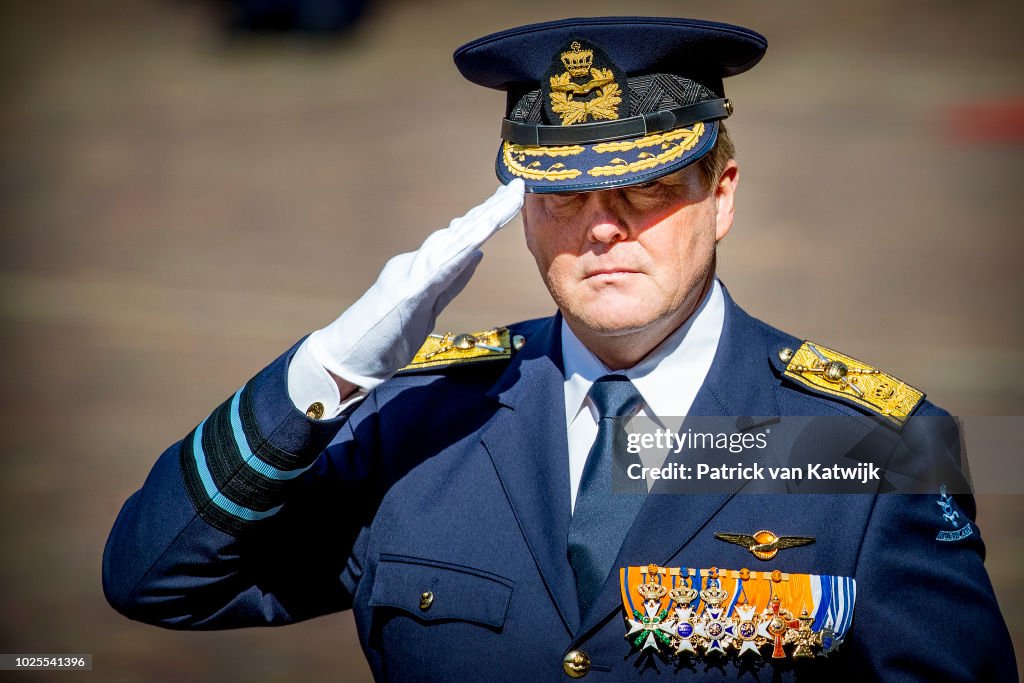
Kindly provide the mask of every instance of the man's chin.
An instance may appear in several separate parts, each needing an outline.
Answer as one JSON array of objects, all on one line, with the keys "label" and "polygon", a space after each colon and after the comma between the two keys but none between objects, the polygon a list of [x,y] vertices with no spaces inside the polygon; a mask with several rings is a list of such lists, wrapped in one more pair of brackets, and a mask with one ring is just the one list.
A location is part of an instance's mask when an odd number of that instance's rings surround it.
[{"label": "man's chin", "polygon": [[633,334],[643,331],[652,325],[659,318],[655,316],[648,316],[640,314],[634,306],[634,310],[617,312],[585,312],[576,319],[594,333],[604,336],[621,336]]}]

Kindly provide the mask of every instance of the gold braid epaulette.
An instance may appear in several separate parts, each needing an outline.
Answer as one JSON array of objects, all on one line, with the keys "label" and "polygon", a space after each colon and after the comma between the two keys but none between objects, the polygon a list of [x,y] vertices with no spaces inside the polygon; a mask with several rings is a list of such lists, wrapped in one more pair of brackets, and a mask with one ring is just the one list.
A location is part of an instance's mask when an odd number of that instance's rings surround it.
[{"label": "gold braid epaulette", "polygon": [[497,360],[507,359],[526,342],[521,335],[511,335],[508,328],[500,327],[481,332],[455,334],[450,332],[442,334],[431,334],[409,364],[398,372],[410,372],[442,367]]},{"label": "gold braid epaulette", "polygon": [[893,376],[836,351],[806,340],[794,353],[791,349],[783,349],[779,355],[786,364],[784,375],[818,392],[843,398],[884,417],[901,427],[925,397],[924,393]]}]

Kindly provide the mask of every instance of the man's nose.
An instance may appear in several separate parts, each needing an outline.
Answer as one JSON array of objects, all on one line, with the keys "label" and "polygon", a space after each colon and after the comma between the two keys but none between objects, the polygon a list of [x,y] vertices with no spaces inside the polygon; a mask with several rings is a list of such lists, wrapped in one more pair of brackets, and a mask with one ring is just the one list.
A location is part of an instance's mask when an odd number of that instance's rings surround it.
[{"label": "man's nose", "polygon": [[622,208],[622,203],[616,190],[589,192],[584,209],[584,216],[588,230],[588,236],[591,242],[608,244],[627,239],[629,232],[629,227]]}]

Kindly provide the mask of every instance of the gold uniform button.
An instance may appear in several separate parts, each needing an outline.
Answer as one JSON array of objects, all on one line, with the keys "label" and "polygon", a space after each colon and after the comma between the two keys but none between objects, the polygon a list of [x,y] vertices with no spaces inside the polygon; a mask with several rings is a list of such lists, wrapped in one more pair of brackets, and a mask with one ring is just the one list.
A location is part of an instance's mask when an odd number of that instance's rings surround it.
[{"label": "gold uniform button", "polygon": [[431,591],[427,591],[422,593],[420,597],[419,608],[423,611],[428,610],[431,606],[434,600],[434,595]]},{"label": "gold uniform button", "polygon": [[578,650],[572,650],[566,654],[563,660],[563,669],[571,678],[582,678],[590,671],[591,665],[589,657],[585,652]]},{"label": "gold uniform button", "polygon": [[324,412],[324,405],[320,402],[314,402],[307,408],[306,415],[308,417],[315,420],[319,420],[323,416]]}]

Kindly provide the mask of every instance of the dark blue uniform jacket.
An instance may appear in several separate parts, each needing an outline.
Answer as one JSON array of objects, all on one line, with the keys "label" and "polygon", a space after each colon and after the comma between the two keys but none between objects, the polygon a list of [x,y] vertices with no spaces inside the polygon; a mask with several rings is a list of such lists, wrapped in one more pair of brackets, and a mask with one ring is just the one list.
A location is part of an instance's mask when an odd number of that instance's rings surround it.
[{"label": "dark blue uniform jacket", "polygon": [[[461,680],[564,681],[563,656],[574,649],[586,652],[592,663],[587,679],[606,681],[645,679],[845,680],[1016,681],[1012,647],[983,564],[984,548],[978,531],[955,543],[935,540],[943,522],[936,495],[747,495],[734,490],[708,495],[649,495],[620,551],[616,567],[643,565],[768,569],[856,578],[855,616],[839,651],[810,661],[696,660],[681,665],[655,657],[639,657],[626,640],[617,569],[613,570],[593,607],[581,616],[567,550],[570,498],[558,316],[512,326],[528,342],[511,360],[448,367],[432,372],[401,374],[384,383],[348,415],[316,422],[294,408],[285,389],[290,352],[273,362],[158,460],[141,490],[127,500],[111,532],[104,558],[104,587],[110,603],[132,619],[177,629],[214,629],[283,624],[353,608],[363,649],[378,680]],[[873,420],[860,409],[787,380],[778,350],[801,342],[747,315],[727,295],[725,325],[716,357],[690,414],[728,416],[850,416],[854,420]],[[715,539],[714,532],[755,532],[815,537],[815,543],[783,551],[768,564],[756,560],[745,548]],[[959,456],[956,429],[915,428],[921,468],[947,467]],[[973,498],[957,496],[960,515],[973,521]],[[946,415],[925,401],[917,415]],[[429,590],[435,596],[428,610],[420,609],[421,594]]]}]

